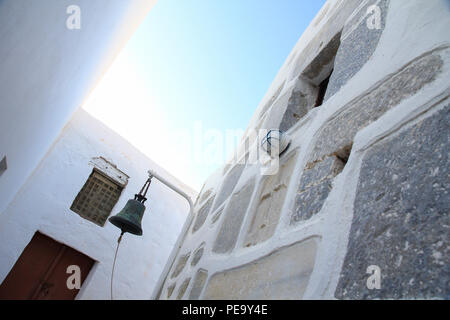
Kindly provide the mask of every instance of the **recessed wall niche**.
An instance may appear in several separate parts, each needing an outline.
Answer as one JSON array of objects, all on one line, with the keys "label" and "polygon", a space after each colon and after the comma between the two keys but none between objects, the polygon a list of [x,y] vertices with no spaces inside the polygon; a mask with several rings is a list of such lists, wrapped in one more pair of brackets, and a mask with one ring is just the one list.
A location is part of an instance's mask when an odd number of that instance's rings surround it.
[{"label": "recessed wall niche", "polygon": [[286,110],[283,115],[279,127],[280,130],[287,131],[309,112],[312,108],[321,106],[324,103],[328,86],[334,67],[335,58],[340,44],[341,33],[339,31],[305,69],[301,75],[297,79],[287,104]]},{"label": "recessed wall niche", "polygon": [[252,246],[268,239],[273,235],[280,219],[281,211],[286,195],[293,169],[295,166],[297,151],[288,155],[280,165],[278,173],[279,174],[266,177],[263,183],[258,200],[259,201],[252,218],[246,238],[245,243],[246,247]]}]

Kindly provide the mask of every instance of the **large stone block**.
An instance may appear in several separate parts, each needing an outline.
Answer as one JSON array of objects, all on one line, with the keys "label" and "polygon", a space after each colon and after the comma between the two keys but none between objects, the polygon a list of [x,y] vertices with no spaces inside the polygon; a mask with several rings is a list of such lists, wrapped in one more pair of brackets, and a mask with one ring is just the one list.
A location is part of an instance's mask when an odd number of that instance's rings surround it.
[{"label": "large stone block", "polygon": [[199,203],[201,203],[207,199],[211,194],[212,193],[212,189],[209,189],[207,190],[201,194],[200,198],[199,199]]},{"label": "large stone block", "polygon": [[[279,128],[284,131],[288,130],[312,109],[315,105],[316,99],[319,93],[318,85],[333,71],[327,89],[324,101],[334,94],[353,76],[357,73],[372,55],[376,48],[382,33],[384,29],[389,0],[384,0],[380,1],[372,0],[360,8],[356,15],[345,26],[343,33],[338,31],[342,29],[327,30],[324,34],[334,33],[333,37],[323,47],[324,37],[318,45],[314,39],[307,48],[317,46],[316,50],[321,50],[303,71],[297,82],[303,84],[303,89],[296,87],[292,92],[282,119]],[[380,13],[379,22],[375,29],[369,29],[366,20],[372,18],[372,15],[367,16],[367,9],[376,2],[378,7],[376,14]]]},{"label": "large stone block", "polygon": [[317,94],[317,88],[301,77],[299,77],[295,86],[287,103],[287,106],[280,123],[279,128],[282,131],[287,131],[293,126],[311,110],[314,106]]},{"label": "large stone block", "polygon": [[305,191],[306,189],[315,185],[319,184],[325,180],[334,178],[337,174],[341,172],[345,164],[335,156],[331,156],[324,159],[325,160],[312,163],[308,164],[303,173],[300,183],[299,188],[299,192]]},{"label": "large stone block", "polygon": [[310,158],[308,162],[312,162],[325,156],[333,154],[337,150],[352,144],[355,135],[359,131],[382,116],[387,111],[398,104],[403,100],[413,95],[428,83],[432,82],[442,67],[443,61],[437,52],[423,56],[419,59],[409,63],[402,69],[394,75],[383,81],[369,93],[350,102],[347,106],[343,107],[343,111],[327,122],[318,132],[317,141],[314,147]]},{"label": "large stone block", "polygon": [[184,280],[180,286],[178,292],[176,299],[179,300],[181,300],[183,297],[190,282],[191,278],[188,278]]},{"label": "large stone block", "polygon": [[205,290],[204,299],[301,299],[306,289],[311,274],[313,270],[319,238],[315,237],[291,245],[277,250],[266,256],[246,265],[222,272],[216,274],[211,277]]},{"label": "large stone block", "polygon": [[218,208],[230,195],[233,191],[245,167],[245,164],[236,164],[230,171],[227,175],[223,182],[220,192],[217,194],[215,203],[214,204],[214,210]]},{"label": "large stone block", "polygon": [[308,164],[305,169],[301,178],[295,203],[295,209],[291,217],[290,225],[293,225],[300,221],[308,220],[309,219],[320,211],[332,188],[332,184],[334,177],[342,171],[344,166],[343,162],[335,156],[325,157],[324,161],[318,161]]},{"label": "large stone block", "polygon": [[204,242],[194,251],[193,256],[191,262],[191,266],[193,266],[197,265],[197,264],[203,255],[204,252],[205,242]]},{"label": "large stone block", "polygon": [[[341,33],[342,30],[346,21],[349,17],[360,4],[362,0],[347,0],[342,1],[333,8],[331,8],[327,14],[327,21],[309,42],[296,56],[294,64],[294,69],[290,76],[289,80],[292,80],[304,72],[311,65],[319,65],[324,62],[326,63],[330,63],[334,57],[334,54],[323,54],[321,58],[317,58],[326,46],[336,40],[336,35]],[[315,78],[318,74],[312,70],[307,72],[310,77]],[[318,63],[312,63],[314,59]],[[330,46],[331,49],[334,46]],[[332,59],[327,59],[329,57]]]},{"label": "large stone block", "polygon": [[327,180],[317,185],[313,186],[298,194],[296,198],[295,205],[295,211],[292,215],[290,225],[294,224],[300,221],[308,220],[309,219],[320,211],[328,195],[332,188],[332,180]]},{"label": "large stone block", "polygon": [[[449,241],[450,221],[450,204],[449,200],[450,180],[449,144],[450,138],[450,107],[448,106],[430,117],[392,137],[379,142],[368,151],[363,159],[354,205],[354,213],[346,256],[335,295],[339,299],[375,299],[450,298],[450,245]],[[366,271],[369,265],[377,265],[381,271],[381,289],[368,290],[365,282],[369,276]]]},{"label": "large stone block", "polygon": [[221,216],[223,211],[223,208],[219,210],[212,216],[211,220],[211,224],[213,224],[217,222]]},{"label": "large stone block", "polygon": [[169,299],[171,297],[176,285],[176,283],[174,283],[168,287],[167,290],[167,299]]},{"label": "large stone block", "polygon": [[190,256],[190,252],[189,252],[185,254],[184,254],[179,257],[176,265],[175,266],[171,275],[171,278],[174,278],[178,276],[181,272],[185,266]]},{"label": "large stone block", "polygon": [[205,285],[207,279],[208,273],[207,271],[203,269],[199,269],[196,273],[191,291],[189,295],[189,299],[191,300],[195,300],[199,299],[201,293]]},{"label": "large stone block", "polygon": [[296,154],[293,154],[283,162],[281,164],[277,175],[267,177],[263,184],[258,205],[251,221],[245,242],[245,246],[251,246],[269,239],[273,234],[278,224],[287,189],[289,185],[290,178],[296,161]]},{"label": "large stone block", "polygon": [[211,209],[212,204],[214,200],[214,196],[210,197],[207,202],[202,206],[198,212],[192,231],[192,233],[194,233],[203,226],[209,213]]},{"label": "large stone block", "polygon": [[269,112],[267,112],[267,118],[263,124],[262,129],[270,130],[271,129],[278,128],[284,112],[285,112],[295,88],[294,86],[288,87],[290,88],[285,88],[284,92],[273,104]]},{"label": "large stone block", "polygon": [[231,251],[235,245],[250,201],[252,196],[255,184],[255,180],[254,178],[246,184],[243,188],[233,195],[228,206],[219,231],[212,250],[217,253],[226,253]]},{"label": "large stone block", "polygon": [[340,44],[341,33],[338,32],[311,62],[307,68],[303,71],[302,76],[307,78],[311,81],[317,85],[326,78],[326,77],[333,68],[334,61]]},{"label": "large stone block", "polygon": [[[359,10],[346,25],[343,31],[341,39],[341,43],[334,63],[335,67],[329,83],[325,97],[326,100],[337,92],[344,85],[361,69],[374,53],[385,27],[389,4],[389,0],[370,0],[364,5]],[[379,26],[370,24],[371,28],[368,27],[368,18],[371,23],[373,18],[376,23],[379,18]],[[368,11],[369,7],[375,5],[377,6],[376,11]]]}]

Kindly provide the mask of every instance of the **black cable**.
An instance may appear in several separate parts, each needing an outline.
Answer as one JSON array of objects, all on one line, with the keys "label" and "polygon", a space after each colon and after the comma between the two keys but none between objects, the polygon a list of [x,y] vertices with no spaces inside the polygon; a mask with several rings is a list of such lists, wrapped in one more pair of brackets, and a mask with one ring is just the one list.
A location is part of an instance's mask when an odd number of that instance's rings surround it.
[{"label": "black cable", "polygon": [[113,281],[114,271],[117,255],[119,247],[122,237],[124,233],[124,231],[122,231],[121,234],[118,239],[117,244],[117,245],[114,258],[112,269],[111,280],[111,286],[110,290],[111,296],[111,300],[113,300]]}]

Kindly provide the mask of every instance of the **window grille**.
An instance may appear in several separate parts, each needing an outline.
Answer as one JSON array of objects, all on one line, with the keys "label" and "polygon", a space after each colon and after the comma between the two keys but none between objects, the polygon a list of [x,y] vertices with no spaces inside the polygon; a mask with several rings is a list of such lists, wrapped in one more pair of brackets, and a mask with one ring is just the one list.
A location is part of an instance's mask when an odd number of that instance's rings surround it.
[{"label": "window grille", "polygon": [[103,227],[113,208],[117,202],[123,189],[119,184],[94,169],[93,171],[73,202],[70,209],[82,217],[95,223]]}]

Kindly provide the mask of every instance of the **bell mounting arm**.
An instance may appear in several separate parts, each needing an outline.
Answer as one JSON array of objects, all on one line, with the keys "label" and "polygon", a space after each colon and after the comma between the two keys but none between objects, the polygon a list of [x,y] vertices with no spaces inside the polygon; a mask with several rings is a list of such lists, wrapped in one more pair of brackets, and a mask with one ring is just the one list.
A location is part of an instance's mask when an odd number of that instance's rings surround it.
[{"label": "bell mounting arm", "polygon": [[172,266],[174,262],[176,256],[180,248],[185,235],[193,219],[193,202],[189,196],[183,191],[153,171],[149,170],[149,178],[155,178],[179,194],[186,199],[189,205],[189,213],[184,224],[180,234],[177,240],[167,261],[165,266],[155,287],[155,289],[152,295],[152,299],[156,299],[160,290],[163,285],[168,273]]}]

